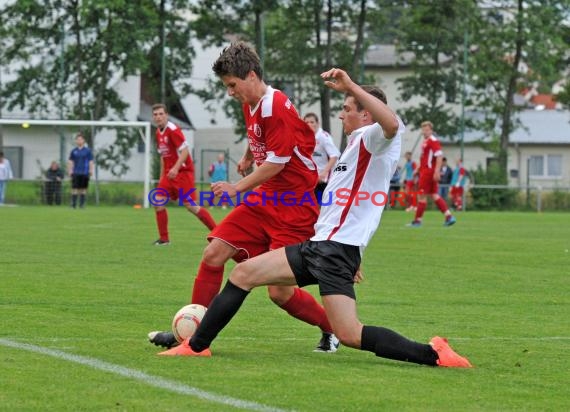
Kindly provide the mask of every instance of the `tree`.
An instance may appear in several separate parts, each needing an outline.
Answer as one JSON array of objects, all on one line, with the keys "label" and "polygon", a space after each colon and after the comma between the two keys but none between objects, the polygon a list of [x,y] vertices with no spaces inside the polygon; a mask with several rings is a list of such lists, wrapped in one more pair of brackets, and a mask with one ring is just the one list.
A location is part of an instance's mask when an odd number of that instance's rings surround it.
[{"label": "tree", "polygon": [[504,184],[507,180],[508,149],[510,133],[518,126],[516,115],[518,109],[514,104],[514,95],[535,82],[539,82],[548,87],[556,79],[560,77],[564,64],[563,58],[567,50],[567,45],[564,41],[561,28],[568,17],[569,0],[522,1],[501,1],[499,5],[484,10],[472,20],[473,33],[472,38],[476,39],[475,50],[469,61],[472,104],[484,114],[485,119],[477,125],[496,141],[496,151]]},{"label": "tree", "polygon": [[[166,42],[172,49],[178,48],[170,54],[169,79],[172,84],[189,72],[189,30],[183,26],[189,24],[172,12],[165,11],[165,0],[161,1],[162,13],[152,0],[125,1],[121,0],[27,0],[14,2],[2,8],[3,23],[0,33],[4,43],[0,57],[3,64],[14,68],[16,79],[5,84],[2,90],[2,104],[10,110],[19,107],[38,117],[57,117],[71,119],[92,119],[113,118],[124,119],[127,105],[113,88],[112,80],[123,79],[130,75],[156,72],[156,54],[161,45],[160,33],[165,21],[168,29]],[[124,162],[139,135],[122,130],[117,132],[117,139],[114,145],[99,151],[97,158],[99,164],[118,176],[128,170]],[[172,0],[171,7],[180,6],[187,2]],[[148,92],[159,100],[152,88]]]},{"label": "tree", "polygon": [[399,86],[402,101],[407,102],[419,96],[420,102],[404,109],[402,113],[407,123],[418,129],[422,121],[429,120],[434,123],[437,131],[444,136],[455,137],[458,133],[460,123],[456,111],[451,104],[458,103],[458,97],[456,91],[460,90],[462,77],[458,74],[463,71],[462,59],[464,31],[467,27],[468,17],[474,10],[473,0],[451,0],[443,2],[426,2],[421,0],[407,1],[399,16],[398,43],[398,52],[413,52],[414,58],[411,64],[414,73],[399,80]]},{"label": "tree", "polygon": [[[331,99],[330,90],[324,87],[319,75],[325,68],[333,64],[350,70],[352,61],[354,42],[350,36],[354,33],[353,24],[353,4],[350,0],[327,1],[325,6],[323,0],[260,0],[249,3],[236,0],[210,0],[197,3],[191,10],[197,17],[193,24],[197,37],[202,40],[204,45],[220,45],[237,38],[256,44],[259,52],[260,46],[258,39],[263,38],[263,49],[265,77],[270,84],[286,89],[297,107],[301,112],[304,105],[321,101],[321,116],[324,128],[330,128]],[[212,111],[223,94],[213,89],[215,82],[211,82],[207,89],[196,91]],[[241,112],[235,102],[228,103],[227,99],[223,104],[226,114],[231,115],[241,127]],[[263,3],[263,28],[259,23],[259,3]],[[240,128],[238,133],[245,133]]]}]

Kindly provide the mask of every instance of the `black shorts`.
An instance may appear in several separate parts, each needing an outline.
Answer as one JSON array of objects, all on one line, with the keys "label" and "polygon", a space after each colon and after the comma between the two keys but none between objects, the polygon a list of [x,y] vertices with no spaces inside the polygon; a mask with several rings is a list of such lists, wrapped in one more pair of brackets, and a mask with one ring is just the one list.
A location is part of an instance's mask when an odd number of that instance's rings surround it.
[{"label": "black shorts", "polygon": [[286,255],[299,287],[318,283],[321,296],[330,295],[344,295],[356,300],[354,289],[354,277],[360,265],[361,259],[359,247],[331,241],[307,241],[302,243],[285,247]]},{"label": "black shorts", "polygon": [[73,174],[72,179],[72,189],[87,189],[88,187],[89,179],[89,175],[83,175]]}]

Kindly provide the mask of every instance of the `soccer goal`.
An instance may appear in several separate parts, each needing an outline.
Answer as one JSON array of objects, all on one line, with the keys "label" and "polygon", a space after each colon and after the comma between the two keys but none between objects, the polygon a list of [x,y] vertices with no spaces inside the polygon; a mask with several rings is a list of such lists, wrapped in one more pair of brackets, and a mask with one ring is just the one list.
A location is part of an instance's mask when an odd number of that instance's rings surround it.
[{"label": "soccer goal", "polygon": [[[151,140],[151,126],[150,122],[140,121],[109,121],[101,120],[97,121],[89,120],[55,120],[9,119],[0,119],[0,128],[3,125],[15,125],[20,126],[26,129],[32,126],[50,126],[64,130],[74,127],[79,128],[89,127],[107,130],[118,128],[136,128],[144,144],[144,160],[142,177],[144,189],[142,198],[144,207],[148,209],[149,205],[148,194],[150,189],[151,175],[151,158],[150,154]],[[42,147],[38,144],[34,150],[41,151]],[[97,144],[92,148],[96,155],[97,148]]]}]

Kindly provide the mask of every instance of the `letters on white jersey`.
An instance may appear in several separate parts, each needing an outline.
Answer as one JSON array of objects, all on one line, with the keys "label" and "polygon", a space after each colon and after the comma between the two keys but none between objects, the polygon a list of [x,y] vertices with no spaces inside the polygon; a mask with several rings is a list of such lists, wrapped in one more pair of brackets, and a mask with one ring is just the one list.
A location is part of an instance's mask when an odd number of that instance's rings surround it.
[{"label": "letters on white jersey", "polygon": [[323,205],[315,229],[315,235],[311,240],[330,240],[360,247],[362,253],[379,225],[384,206],[388,201],[390,179],[395,171],[401,152],[401,137],[405,129],[403,122],[398,118],[399,127],[396,136],[391,139],[386,139],[382,129],[378,123],[362,127],[354,131],[349,137],[348,145],[338,161],[323,195]]}]

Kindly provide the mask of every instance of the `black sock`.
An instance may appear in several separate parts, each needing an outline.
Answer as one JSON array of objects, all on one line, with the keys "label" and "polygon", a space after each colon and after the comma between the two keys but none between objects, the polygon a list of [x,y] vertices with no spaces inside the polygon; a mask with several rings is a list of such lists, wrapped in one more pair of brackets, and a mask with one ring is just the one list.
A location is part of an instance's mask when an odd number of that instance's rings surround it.
[{"label": "black sock", "polygon": [[72,207],[75,208],[76,208],[77,204],[77,196],[78,198],[77,194],[73,194],[72,197]]},{"label": "black sock", "polygon": [[80,194],[79,197],[79,205],[82,209],[85,205],[85,201],[86,197],[85,194]]},{"label": "black sock", "polygon": [[229,279],[225,286],[218,296],[215,297],[208,308],[205,315],[196,331],[190,340],[190,347],[196,352],[200,352],[209,347],[211,343],[222,329],[227,325],[239,309],[250,292],[233,285]]},{"label": "black sock", "polygon": [[387,328],[371,326],[364,326],[362,331],[361,344],[361,349],[373,352],[378,356],[390,359],[429,365],[435,366],[438,358],[437,354],[430,344],[423,344],[412,341]]}]

